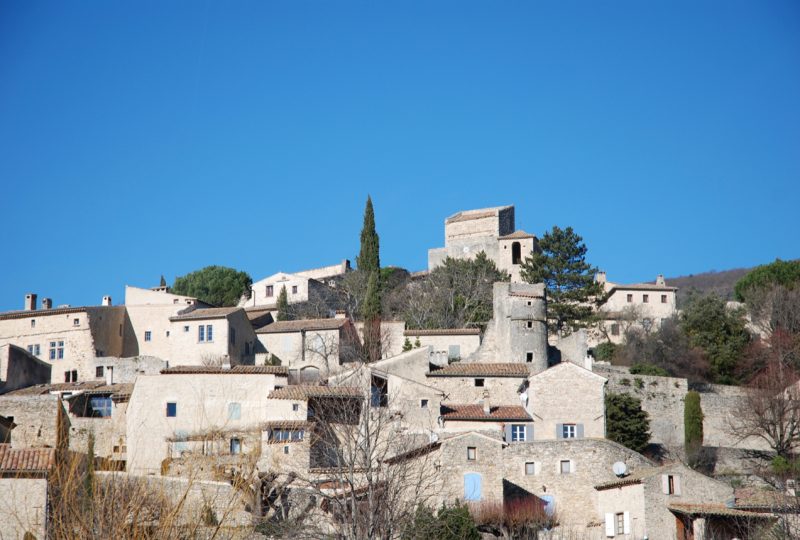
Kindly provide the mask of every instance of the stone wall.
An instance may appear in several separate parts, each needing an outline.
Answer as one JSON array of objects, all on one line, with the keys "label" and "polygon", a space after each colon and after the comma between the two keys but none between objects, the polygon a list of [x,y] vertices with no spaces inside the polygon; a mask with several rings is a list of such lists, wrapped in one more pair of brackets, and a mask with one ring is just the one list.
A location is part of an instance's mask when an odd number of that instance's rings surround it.
[{"label": "stone wall", "polygon": [[43,478],[0,478],[0,522],[0,537],[12,539],[22,539],[26,533],[32,534],[35,538],[42,539],[46,538],[47,500],[47,480]]},{"label": "stone wall", "polygon": [[7,344],[0,347],[0,395],[14,390],[38,384],[48,384],[51,379],[51,365],[37,358],[18,346]]},{"label": "stone wall", "polygon": [[732,416],[738,413],[744,405],[744,400],[746,389],[741,387],[718,385],[705,385],[700,389],[701,405],[704,416],[704,446],[710,446],[740,448],[759,450],[769,450],[767,443],[760,438],[752,437],[743,438],[736,434],[731,425]]},{"label": "stone wall", "polygon": [[45,447],[58,448],[61,443],[66,442],[67,438],[60,397],[53,395],[6,395],[0,397],[0,416],[12,417],[16,426],[11,432],[11,442],[12,448],[36,447]]},{"label": "stone wall", "polygon": [[[149,356],[137,356],[128,358],[108,357],[102,357],[87,359],[87,363],[86,372],[96,380],[105,380],[107,367],[113,368],[113,383],[134,383],[137,377],[141,375],[158,375],[162,369],[167,368],[167,362],[160,358]],[[97,367],[103,367],[103,376],[97,376]]]}]

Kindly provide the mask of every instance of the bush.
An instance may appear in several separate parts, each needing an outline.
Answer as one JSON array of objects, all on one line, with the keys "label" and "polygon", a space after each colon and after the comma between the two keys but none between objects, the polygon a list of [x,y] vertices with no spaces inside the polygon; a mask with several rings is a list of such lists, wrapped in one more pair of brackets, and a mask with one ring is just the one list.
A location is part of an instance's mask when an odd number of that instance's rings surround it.
[{"label": "bush", "polygon": [[690,465],[696,466],[703,443],[703,415],[701,405],[701,397],[699,393],[695,391],[689,391],[685,399],[684,406],[685,451]]},{"label": "bush", "polygon": [[649,444],[650,432],[649,415],[641,409],[641,401],[633,396],[626,394],[607,393],[605,400],[607,422],[606,427],[607,438],[640,453]]},{"label": "bush", "polygon": [[429,507],[422,505],[418,507],[412,523],[402,535],[403,540],[425,540],[432,538],[443,540],[480,540],[480,534],[466,505],[457,502],[454,506],[448,507],[443,505],[435,515]]},{"label": "bush", "polygon": [[616,344],[609,342],[605,342],[596,346],[593,350],[593,355],[596,360],[601,361],[611,361],[617,348]]},{"label": "bush", "polygon": [[638,363],[631,366],[629,372],[634,375],[638,375],[659,376],[668,377],[669,373],[661,367],[652,364],[646,363]]}]

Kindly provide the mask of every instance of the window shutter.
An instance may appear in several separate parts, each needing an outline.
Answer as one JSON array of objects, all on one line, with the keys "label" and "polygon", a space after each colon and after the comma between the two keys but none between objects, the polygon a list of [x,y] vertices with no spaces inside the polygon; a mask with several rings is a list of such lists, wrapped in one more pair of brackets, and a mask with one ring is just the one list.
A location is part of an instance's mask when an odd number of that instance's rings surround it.
[{"label": "window shutter", "polygon": [[558,439],[562,439],[563,437],[563,424],[556,424],[556,438]]},{"label": "window shutter", "polygon": [[625,511],[623,515],[623,519],[624,521],[623,525],[624,529],[623,530],[624,534],[630,534],[630,516],[628,511]]},{"label": "window shutter", "polygon": [[539,475],[541,472],[541,463],[540,461],[536,461],[535,463],[534,461],[534,471],[535,475]]},{"label": "window shutter", "polygon": [[662,493],[664,494],[668,494],[669,492],[669,486],[668,475],[664,474],[662,476]]},{"label": "window shutter", "polygon": [[615,517],[613,513],[605,513],[605,531],[606,537],[615,537],[615,521],[614,517]]},{"label": "window shutter", "polygon": [[575,473],[576,471],[576,464],[574,460],[570,460],[570,473]]},{"label": "window shutter", "polygon": [[528,424],[527,426],[526,424],[525,438],[525,442],[529,442],[533,441],[534,435],[533,431],[534,429],[534,425],[532,424]]},{"label": "window shutter", "polygon": [[504,434],[505,442],[510,443],[512,440],[511,429],[512,431],[512,426],[510,423],[506,423],[504,427]]},{"label": "window shutter", "polygon": [[582,424],[577,424],[576,428],[576,432],[577,438],[583,438],[584,436],[584,425]]},{"label": "window shutter", "polygon": [[674,494],[677,495],[681,495],[681,483],[680,478],[682,478],[678,475],[673,476]]}]

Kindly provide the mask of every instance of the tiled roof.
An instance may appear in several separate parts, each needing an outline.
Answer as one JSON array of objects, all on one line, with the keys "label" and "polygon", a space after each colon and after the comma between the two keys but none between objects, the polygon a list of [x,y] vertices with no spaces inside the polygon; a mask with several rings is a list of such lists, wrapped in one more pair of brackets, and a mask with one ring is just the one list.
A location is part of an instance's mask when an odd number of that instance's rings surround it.
[{"label": "tiled roof", "polygon": [[195,308],[193,305],[192,307],[180,313],[176,316],[170,317],[170,321],[200,320],[224,318],[233,313],[244,308],[236,307],[223,307],[201,308]]},{"label": "tiled roof", "polygon": [[705,504],[683,503],[672,503],[667,506],[670,511],[693,516],[697,515],[702,516],[734,517],[758,518],[763,519],[771,519],[775,516],[765,513],[751,512],[728,507],[723,504]]},{"label": "tiled roof", "polygon": [[501,240],[524,239],[530,238],[534,238],[536,236],[523,230],[518,230],[510,234],[498,237]]},{"label": "tiled roof", "polygon": [[654,283],[639,283],[637,284],[630,284],[626,285],[620,284],[613,284],[609,290],[609,293],[615,290],[641,290],[664,291],[677,291],[679,288],[670,286],[662,285],[658,285]]},{"label": "tiled roof", "polygon": [[55,464],[55,457],[56,451],[52,448],[30,448],[12,449],[8,444],[0,444],[0,473],[27,472],[46,472],[53,468]]},{"label": "tiled roof", "polygon": [[266,422],[262,425],[262,430],[273,429],[291,429],[295,430],[302,429],[307,429],[313,426],[313,422],[298,420],[278,420]]},{"label": "tiled roof", "polygon": [[107,392],[112,392],[116,389],[122,389],[124,385],[118,384],[107,386],[104,381],[80,381],[82,382],[70,383],[40,384],[16,390],[3,395],[10,395],[14,396],[21,395],[44,395],[56,392],[83,392],[94,391],[96,394],[98,389],[105,387]]},{"label": "tiled roof", "polygon": [[490,217],[497,215],[497,210],[491,210],[487,211],[477,211],[469,212],[471,211],[460,212],[446,219],[446,223],[451,223],[467,221],[476,219],[480,219]]},{"label": "tiled roof", "polygon": [[403,336],[439,336],[462,335],[480,335],[480,328],[456,328],[454,329],[415,329],[405,330]]},{"label": "tiled roof", "polygon": [[390,465],[396,464],[406,460],[426,455],[440,448],[442,443],[439,441],[435,441],[426,444],[395,455],[383,461]]},{"label": "tiled roof", "polygon": [[783,509],[797,509],[798,498],[772,489],[767,489],[748,487],[750,488],[740,488],[735,490],[735,502],[734,506],[739,509],[749,510],[754,509],[768,510],[777,511]]},{"label": "tiled roof", "polygon": [[288,367],[284,366],[265,366],[243,365],[234,366],[229,369],[224,369],[220,366],[188,366],[181,365],[167,368],[161,370],[160,374],[168,374],[172,375],[177,374],[252,374],[268,375],[266,374],[281,375],[288,375]]},{"label": "tiled roof", "polygon": [[348,319],[342,318],[329,318],[327,319],[310,319],[287,321],[280,321],[274,322],[257,330],[256,333],[260,334],[279,333],[284,333],[319,330],[333,330],[338,329],[344,326],[348,323]]},{"label": "tiled roof", "polygon": [[[85,306],[83,307],[76,307],[32,310],[19,310],[0,313],[0,320],[15,319],[34,317],[38,317],[54,315],[67,314],[84,312],[90,308]],[[104,306],[93,306],[96,307],[106,307]]]},{"label": "tiled roof", "polygon": [[675,463],[670,463],[657,467],[648,467],[635,470],[626,476],[619,478],[615,480],[599,484],[595,486],[595,490],[601,490],[624,486],[639,483],[643,480],[664,472],[668,471],[676,465]]},{"label": "tiled roof", "polygon": [[523,406],[496,406],[490,407],[490,411],[487,415],[482,405],[476,404],[442,404],[442,417],[446,420],[477,421],[532,421],[532,419]]},{"label": "tiled roof", "polygon": [[327,397],[331,398],[342,397],[363,397],[362,390],[356,387],[338,386],[291,385],[286,387],[272,391],[268,397],[274,399],[303,400],[314,397]]},{"label": "tiled roof", "polygon": [[517,297],[540,299],[545,297],[544,293],[536,292],[517,292],[511,291],[508,296]]},{"label": "tiled roof", "polygon": [[456,362],[440,369],[426,373],[427,377],[516,377],[523,378],[530,376],[530,371],[527,365],[523,363],[468,363]]}]

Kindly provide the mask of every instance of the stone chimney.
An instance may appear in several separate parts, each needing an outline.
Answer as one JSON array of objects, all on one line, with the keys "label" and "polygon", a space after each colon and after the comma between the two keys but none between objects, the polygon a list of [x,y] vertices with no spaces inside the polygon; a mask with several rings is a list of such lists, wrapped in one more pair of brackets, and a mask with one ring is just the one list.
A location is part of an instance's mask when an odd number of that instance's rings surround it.
[{"label": "stone chimney", "polygon": [[47,310],[52,309],[52,299],[50,298],[43,298],[42,301],[42,309],[43,309]]},{"label": "stone chimney", "polygon": [[488,416],[491,412],[491,409],[488,390],[484,390],[482,402],[484,414]]},{"label": "stone chimney", "polygon": [[604,284],[607,282],[607,278],[606,273],[605,271],[598,271],[595,277],[595,282],[602,284]]},{"label": "stone chimney", "polygon": [[32,311],[37,309],[37,294],[33,293],[29,293],[25,295],[24,308],[25,311]]},{"label": "stone chimney", "polygon": [[112,366],[106,366],[105,369],[105,377],[106,385],[113,385],[114,383],[114,377],[113,375],[114,371],[114,367]]},{"label": "stone chimney", "polygon": [[663,274],[659,274],[656,279],[656,285],[661,286],[665,286],[665,280]]},{"label": "stone chimney", "polygon": [[102,306],[111,306],[112,304],[112,300],[111,296],[107,295],[102,297]]},{"label": "stone chimney", "polygon": [[334,318],[337,319],[345,319],[347,316],[347,314],[345,310],[337,310],[336,309]]}]

